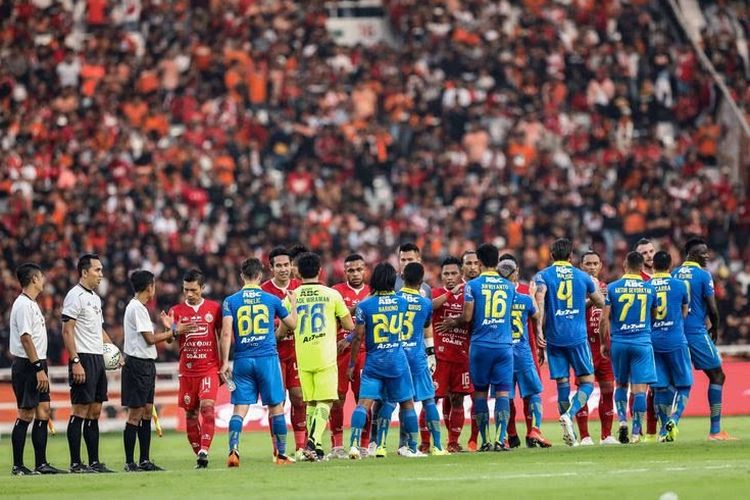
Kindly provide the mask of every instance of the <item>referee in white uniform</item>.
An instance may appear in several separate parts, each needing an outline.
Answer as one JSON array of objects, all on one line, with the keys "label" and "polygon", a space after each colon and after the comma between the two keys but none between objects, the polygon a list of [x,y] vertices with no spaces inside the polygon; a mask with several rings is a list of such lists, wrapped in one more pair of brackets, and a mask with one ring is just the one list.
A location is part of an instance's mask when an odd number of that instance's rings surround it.
[{"label": "referee in white uniform", "polygon": [[[160,333],[154,333],[153,324],[146,306],[156,295],[155,279],[151,272],[144,270],[136,270],[129,276],[135,295],[127,305],[124,315],[124,351],[126,359],[121,378],[122,387],[121,391],[122,405],[128,408],[128,416],[123,437],[125,452],[125,472],[154,471],[164,470],[150,461],[151,420],[155,389],[155,361],[157,357],[156,343],[173,340],[173,333],[171,329]],[[134,453],[136,436],[139,442],[140,457],[137,465],[134,460]]]},{"label": "referee in white uniform", "polygon": [[[11,377],[18,408],[18,417],[13,428],[12,435],[13,462],[12,475],[56,474],[64,472],[47,463],[46,454],[48,421],[50,412],[50,399],[46,357],[48,341],[45,320],[36,299],[43,290],[45,282],[44,274],[38,265],[31,263],[19,265],[16,271],[17,278],[22,288],[22,292],[15,301],[12,307],[10,317],[10,352],[14,356]],[[35,417],[32,429],[32,439],[36,465],[33,471],[25,467],[23,461],[25,443],[28,426]]]},{"label": "referee in white uniform", "polygon": [[[103,277],[103,267],[100,258],[94,254],[85,254],[79,260],[77,266],[80,277],[78,284],[69,291],[64,300],[62,314],[64,344],[69,356],[69,377],[72,412],[68,425],[67,434],[71,461],[70,472],[75,473],[104,473],[113,472],[99,461],[99,428],[98,423],[103,402],[108,400],[107,393],[107,381],[103,358],[103,342],[111,343],[110,338],[104,329],[101,299],[95,292]],[[89,459],[89,466],[81,462],[80,450],[82,436],[85,441]]]}]

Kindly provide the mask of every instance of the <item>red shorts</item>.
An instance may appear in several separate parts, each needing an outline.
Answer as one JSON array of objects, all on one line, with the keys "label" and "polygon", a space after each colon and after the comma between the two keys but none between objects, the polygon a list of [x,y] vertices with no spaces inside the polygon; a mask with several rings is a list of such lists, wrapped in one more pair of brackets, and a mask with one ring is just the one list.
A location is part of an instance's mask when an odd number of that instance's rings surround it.
[{"label": "red shorts", "polygon": [[179,375],[178,406],[186,410],[194,410],[198,408],[201,400],[216,400],[217,393],[220,383],[219,374],[215,372],[202,376],[191,376]]},{"label": "red shorts", "polygon": [[598,348],[592,348],[592,355],[594,370],[595,380],[600,383],[603,382],[614,382],[615,380],[611,358],[604,358]]},{"label": "red shorts", "polygon": [[338,370],[338,394],[347,394],[350,384],[356,401],[358,399],[361,380],[361,374],[364,367],[365,357],[365,352],[361,350],[357,357],[353,375],[353,380],[349,380],[347,375],[350,359],[351,361],[351,351],[346,351],[337,357]]},{"label": "red shorts", "polygon": [[433,376],[436,388],[436,398],[442,398],[448,396],[448,394],[471,394],[474,390],[471,383],[469,375],[469,365],[468,360],[464,362],[453,362],[442,360],[438,360],[436,370]]},{"label": "red shorts", "polygon": [[301,388],[301,386],[297,364],[296,355],[285,359],[280,359],[281,370],[285,389]]}]

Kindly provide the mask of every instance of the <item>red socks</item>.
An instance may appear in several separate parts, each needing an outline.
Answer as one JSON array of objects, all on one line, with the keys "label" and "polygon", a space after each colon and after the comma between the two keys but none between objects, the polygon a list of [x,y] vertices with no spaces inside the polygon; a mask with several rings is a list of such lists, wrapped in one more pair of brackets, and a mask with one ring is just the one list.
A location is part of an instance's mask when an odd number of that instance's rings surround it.
[{"label": "red socks", "polygon": [[215,410],[214,406],[205,406],[200,409],[201,420],[201,424],[198,430],[200,437],[200,449],[208,451],[210,448],[215,432]]},{"label": "red socks", "polygon": [[343,405],[339,405],[338,403],[334,403],[331,408],[330,412],[329,421],[331,432],[331,437],[332,447],[339,447],[343,446],[343,434],[344,416]]},{"label": "red socks", "polygon": [[300,405],[293,405],[291,408],[291,422],[294,434],[296,449],[304,449],[307,443],[306,414],[306,407],[304,403]]},{"label": "red socks", "polygon": [[575,416],[579,430],[580,438],[582,439],[590,436],[588,428],[588,422],[589,416],[587,406],[585,406],[580,409]]},{"label": "red socks", "polygon": [[652,435],[657,434],[657,416],[654,407],[654,394],[653,390],[649,389],[647,396],[647,434]]},{"label": "red socks", "polygon": [[515,401],[510,399],[510,414],[508,423],[507,428],[507,436],[517,436],[517,431],[515,421],[516,414]]},{"label": "red socks", "polygon": [[431,435],[429,428],[427,427],[426,418],[426,412],[423,406],[419,415],[419,427],[420,433],[421,443],[429,446]]},{"label": "red socks", "polygon": [[193,450],[196,455],[200,451],[201,445],[201,427],[200,422],[198,418],[186,418],[186,423],[187,437],[190,444]]},{"label": "red socks", "polygon": [[601,423],[601,440],[605,439],[611,435],[611,430],[614,417],[614,412],[613,389],[605,392],[601,392],[598,410]]}]

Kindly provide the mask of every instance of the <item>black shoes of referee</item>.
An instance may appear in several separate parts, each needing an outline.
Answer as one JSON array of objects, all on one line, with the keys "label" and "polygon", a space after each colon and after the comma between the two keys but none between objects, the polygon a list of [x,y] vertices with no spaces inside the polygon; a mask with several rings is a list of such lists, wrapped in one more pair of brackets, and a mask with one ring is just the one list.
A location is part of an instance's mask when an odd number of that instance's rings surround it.
[{"label": "black shoes of referee", "polygon": [[208,455],[205,451],[201,450],[198,454],[197,457],[195,469],[206,469],[208,466]]},{"label": "black shoes of referee", "polygon": [[145,460],[137,464],[133,462],[125,464],[124,471],[127,472],[151,472],[164,471],[164,469],[158,466],[149,460]]},{"label": "black shoes of referee", "polygon": [[12,469],[12,475],[18,476],[37,475],[67,474],[67,471],[62,470],[55,467],[47,463],[44,463],[37,467],[33,471],[24,466],[14,466]]},{"label": "black shoes of referee", "polygon": [[104,463],[98,462],[94,462],[89,465],[82,463],[75,463],[71,465],[70,469],[70,473],[76,474],[97,473],[114,473],[114,471],[108,468]]}]

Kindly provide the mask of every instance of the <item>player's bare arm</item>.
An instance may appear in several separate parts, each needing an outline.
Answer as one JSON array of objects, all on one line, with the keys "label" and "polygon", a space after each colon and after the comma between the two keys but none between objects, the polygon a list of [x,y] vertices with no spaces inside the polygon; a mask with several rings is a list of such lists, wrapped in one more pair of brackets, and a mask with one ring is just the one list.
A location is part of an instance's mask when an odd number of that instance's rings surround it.
[{"label": "player's bare arm", "polygon": [[296,294],[292,291],[288,291],[287,295],[289,302],[289,314],[285,318],[281,319],[281,323],[288,328],[288,330],[292,331],[296,328],[297,320],[297,311],[296,302],[297,304]]},{"label": "player's bare arm", "polygon": [[359,354],[360,345],[364,337],[365,329],[365,325],[356,325],[354,329],[354,334],[352,340],[351,359],[347,371],[347,376],[349,380],[353,380],[354,374],[354,370],[356,362],[356,359]]},{"label": "player's bare arm", "polygon": [[229,359],[229,354],[231,346],[233,334],[233,320],[231,316],[227,316],[223,318],[222,325],[222,330],[220,340],[220,355],[222,363],[219,375],[225,383],[228,378],[230,370]]},{"label": "player's bare arm", "polygon": [[603,307],[600,319],[599,331],[600,341],[600,350],[603,357],[609,358],[610,354],[610,307],[608,306]]},{"label": "player's bare arm", "polygon": [[350,331],[354,329],[355,325],[353,320],[351,314],[348,314],[344,316],[339,318],[342,327],[346,330]]},{"label": "player's bare arm", "polygon": [[[72,360],[78,357],[75,341],[75,326],[76,322],[74,319],[68,318],[63,324],[63,339],[64,345],[68,354],[68,358]],[[83,384],[86,378],[84,370],[80,363],[72,363],[71,371],[74,384]]]},{"label": "player's bare arm", "polygon": [[[33,342],[31,334],[26,332],[21,335],[20,340],[23,348],[30,363],[35,364],[39,361],[39,357]],[[48,377],[44,370],[36,371],[37,385],[37,390],[41,392],[49,392],[49,382]]]},{"label": "player's bare arm", "polygon": [[[547,287],[543,285],[536,285],[536,291],[532,294],[530,288],[530,294],[534,298],[540,318],[539,320],[541,324],[544,318],[545,298]],[[544,338],[543,335],[538,335],[537,340],[539,343],[539,338]]]},{"label": "player's bare arm", "polygon": [[706,298],[707,311],[707,315],[711,324],[708,330],[710,336],[713,342],[716,343],[718,339],[718,330],[720,322],[718,309],[715,298],[714,296]]},{"label": "player's bare arm", "polygon": [[165,331],[157,333],[149,331],[140,332],[145,341],[149,345],[153,345],[173,339],[173,333],[171,328]]},{"label": "player's bare arm", "polygon": [[595,306],[595,307],[600,308],[604,307],[605,301],[604,303],[604,298],[600,290],[598,288],[596,291],[588,296],[589,302]]},{"label": "player's bare arm", "polygon": [[279,322],[279,325],[275,332],[275,336],[277,340],[281,340],[285,338],[290,330],[287,327],[283,322]]},{"label": "player's bare arm", "polygon": [[464,303],[463,318],[463,322],[468,323],[472,322],[474,314],[474,301],[468,301]]}]

